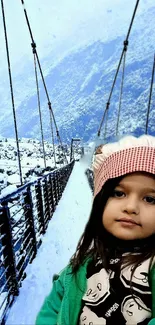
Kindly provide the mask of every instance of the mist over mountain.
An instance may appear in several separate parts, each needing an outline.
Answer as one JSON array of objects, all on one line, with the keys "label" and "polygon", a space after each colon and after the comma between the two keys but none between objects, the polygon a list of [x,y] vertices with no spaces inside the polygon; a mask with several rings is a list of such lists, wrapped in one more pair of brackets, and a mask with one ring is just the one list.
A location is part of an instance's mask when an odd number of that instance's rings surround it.
[{"label": "mist over mountain", "polygon": [[[97,133],[110,91],[123,46],[123,42],[125,38],[126,34],[122,33],[120,36],[108,41],[99,40],[91,41],[87,46],[86,44],[68,53],[58,62],[53,64],[53,56],[49,53],[42,61],[45,73],[45,78],[55,116],[61,136],[64,142],[70,142],[71,137],[79,137],[85,142],[91,141]],[[121,134],[134,131],[140,133],[145,132],[146,117],[150,87],[152,69],[154,52],[155,28],[154,24],[155,18],[155,5],[141,13],[138,19],[138,23],[134,26],[129,39],[129,44],[126,59],[126,64],[124,84],[119,129]],[[37,98],[35,86],[34,68],[31,61],[25,64],[23,60],[19,63],[20,73],[15,72],[14,77],[15,98],[19,137],[28,137],[41,139],[40,132],[39,115],[37,105]],[[121,78],[122,68],[121,68],[111,100],[108,117],[107,131],[109,135],[115,134],[120,93]],[[0,120],[1,125],[0,134],[6,137],[14,137],[14,127],[11,109],[11,104],[7,100],[3,102],[2,113]],[[39,83],[44,135],[46,139],[50,140],[51,134],[50,122],[47,101],[41,81]],[[149,133],[154,133],[155,91],[153,88],[153,94],[152,98],[149,122]],[[3,87],[0,87],[0,96],[2,97],[6,84],[4,79]],[[29,81],[28,75],[31,75],[31,83]],[[33,81],[33,87],[29,86]]]}]

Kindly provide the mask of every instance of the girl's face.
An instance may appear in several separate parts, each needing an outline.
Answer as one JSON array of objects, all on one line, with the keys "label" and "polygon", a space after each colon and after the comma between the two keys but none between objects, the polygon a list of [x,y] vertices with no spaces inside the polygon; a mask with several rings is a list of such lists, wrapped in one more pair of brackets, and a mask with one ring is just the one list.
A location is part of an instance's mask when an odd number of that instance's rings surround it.
[{"label": "girl's face", "polygon": [[105,206],[102,218],[102,222],[106,230],[114,236],[120,239],[125,240],[132,240],[146,238],[150,236],[155,233],[155,178],[147,173],[140,172],[136,172],[131,174],[124,176],[114,190],[112,194],[109,198]]}]

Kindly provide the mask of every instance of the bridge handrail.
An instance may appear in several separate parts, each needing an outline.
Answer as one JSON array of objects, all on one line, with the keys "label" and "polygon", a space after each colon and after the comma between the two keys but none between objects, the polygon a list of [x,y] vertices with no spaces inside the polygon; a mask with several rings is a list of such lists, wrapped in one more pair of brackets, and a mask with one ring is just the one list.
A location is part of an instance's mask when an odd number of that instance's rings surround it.
[{"label": "bridge handrail", "polygon": [[[64,166],[62,167],[57,168],[43,176],[37,177],[37,179],[33,181],[30,181],[16,189],[17,190],[14,190],[10,193],[6,195],[1,194],[0,197],[0,205],[5,199],[5,201],[10,199],[11,197],[17,195],[15,194],[19,194],[27,188],[27,186],[30,186],[38,182],[38,180],[40,180],[57,171],[60,171],[64,169]],[[67,165],[65,167],[70,165],[74,162],[72,161]]]},{"label": "bridge handrail", "polygon": [[74,165],[74,161],[65,166],[54,170],[41,177],[37,178],[35,181],[31,181],[9,194],[0,198],[0,323],[5,323],[7,313],[15,298],[19,293],[19,289],[22,285],[22,281],[26,276],[25,270],[28,264],[32,262],[36,255],[42,241],[42,237],[45,233],[49,222],[61,197]]}]

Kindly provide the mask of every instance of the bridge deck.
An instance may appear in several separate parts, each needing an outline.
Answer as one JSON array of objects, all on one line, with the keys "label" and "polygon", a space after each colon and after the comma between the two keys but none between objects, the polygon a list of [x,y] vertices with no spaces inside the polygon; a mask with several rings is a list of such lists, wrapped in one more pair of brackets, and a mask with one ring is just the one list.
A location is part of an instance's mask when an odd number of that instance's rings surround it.
[{"label": "bridge deck", "polygon": [[81,162],[77,162],[74,167],[74,168],[62,197],[56,210],[50,222],[46,233],[43,238],[43,242],[33,263],[27,267],[26,272],[27,272],[27,276],[23,283],[20,293],[10,311],[6,324],[10,325],[15,324],[25,325],[30,324],[34,324],[35,322],[36,315],[45,297],[51,289],[52,283],[52,278],[54,273],[58,273],[68,262],[69,259],[74,252],[79,238],[88,219],[92,198],[92,194],[86,177],[84,173],[85,169],[85,165]]}]

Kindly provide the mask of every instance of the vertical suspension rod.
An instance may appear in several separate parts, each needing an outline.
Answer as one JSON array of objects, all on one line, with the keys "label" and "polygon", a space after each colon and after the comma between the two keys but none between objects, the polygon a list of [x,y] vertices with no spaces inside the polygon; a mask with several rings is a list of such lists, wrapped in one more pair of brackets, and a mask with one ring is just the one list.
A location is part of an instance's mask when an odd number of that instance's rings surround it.
[{"label": "vertical suspension rod", "polygon": [[53,151],[54,163],[55,168],[56,166],[56,157],[55,152],[54,139],[53,124],[51,112],[50,110],[50,122],[52,137]]},{"label": "vertical suspension rod", "polygon": [[[128,41],[131,30],[135,16],[138,6],[140,0],[137,0],[134,10],[131,21],[129,27],[126,38],[124,42],[124,45],[121,55],[118,65],[115,75],[113,83],[111,89],[107,103],[108,103],[108,104],[105,110],[109,109],[110,102],[113,91],[116,81],[117,77],[121,64],[124,54],[125,49],[128,44]],[[105,115],[105,111],[104,113],[104,118],[102,118],[98,131],[98,136],[100,136],[101,129],[104,121]]]},{"label": "vertical suspension rod", "polygon": [[116,129],[116,135],[118,135],[119,123],[120,119],[120,115],[122,100],[123,90],[124,82],[125,68],[126,54],[127,48],[126,46],[126,51],[124,53],[123,68],[122,73],[122,77],[121,86],[120,93],[119,104],[118,115]]},{"label": "vertical suspension rod", "polygon": [[150,89],[149,99],[148,106],[147,116],[146,125],[146,135],[148,131],[148,129],[149,116],[151,103],[152,96],[153,84],[154,80],[155,66],[155,54],[154,56],[154,60],[153,64],[152,75]]},{"label": "vertical suspension rod", "polygon": [[[48,102],[49,108],[51,111],[54,123],[56,130],[57,137],[58,137],[62,147],[63,148],[61,140],[57,126],[57,125],[53,111],[50,100],[46,85],[43,74],[40,62],[37,51],[36,49],[36,56],[40,72],[42,80],[44,87]],[[22,6],[23,4],[24,12],[27,23],[31,38],[33,44],[34,42],[35,44],[32,32],[29,21],[25,6],[24,1],[25,0],[21,0]],[[63,151],[63,153],[65,156],[66,161],[67,161],[67,157],[66,156]]]},{"label": "vertical suspension rod", "polygon": [[10,85],[11,97],[13,112],[14,122],[15,132],[16,142],[17,150],[18,164],[19,168],[20,182],[21,186],[23,184],[22,175],[21,161],[20,156],[19,142],[18,135],[17,125],[16,116],[15,107],[14,98],[13,87],[12,80],[11,67],[10,60],[9,49],[7,35],[6,24],[5,20],[5,16],[3,0],[1,0],[2,15],[3,19],[4,31],[5,36],[6,50],[7,55],[8,69]]},{"label": "vertical suspension rod", "polygon": [[44,141],[44,136],[43,132],[42,117],[41,111],[40,100],[39,88],[38,77],[37,72],[36,55],[36,44],[34,43],[30,44],[32,45],[32,50],[34,55],[34,59],[35,75],[36,81],[37,93],[38,105],[39,113],[40,123],[41,133],[42,145],[43,151],[44,163],[45,169],[46,167],[46,160]]}]

